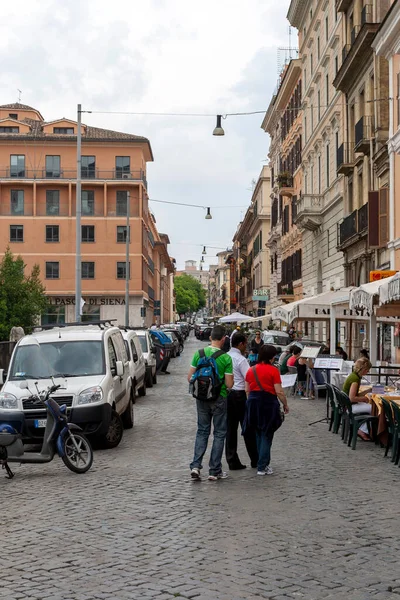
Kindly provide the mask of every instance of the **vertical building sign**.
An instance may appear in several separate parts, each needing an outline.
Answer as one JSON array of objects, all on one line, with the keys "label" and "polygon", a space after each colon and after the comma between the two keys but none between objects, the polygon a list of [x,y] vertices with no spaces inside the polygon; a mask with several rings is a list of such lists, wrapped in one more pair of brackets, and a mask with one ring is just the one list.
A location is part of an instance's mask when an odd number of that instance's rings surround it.
[{"label": "vertical building sign", "polygon": [[230,261],[230,305],[231,309],[236,309],[236,271],[235,266],[236,262],[234,257],[230,257]]}]

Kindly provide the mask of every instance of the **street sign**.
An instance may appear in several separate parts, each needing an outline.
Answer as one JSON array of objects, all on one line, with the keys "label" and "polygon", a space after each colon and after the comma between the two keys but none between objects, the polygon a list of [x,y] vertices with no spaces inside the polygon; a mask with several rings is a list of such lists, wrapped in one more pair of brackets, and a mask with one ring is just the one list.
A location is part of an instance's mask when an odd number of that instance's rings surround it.
[{"label": "street sign", "polygon": [[370,271],[370,282],[377,281],[394,275],[398,272],[394,270],[373,270],[375,271]]}]

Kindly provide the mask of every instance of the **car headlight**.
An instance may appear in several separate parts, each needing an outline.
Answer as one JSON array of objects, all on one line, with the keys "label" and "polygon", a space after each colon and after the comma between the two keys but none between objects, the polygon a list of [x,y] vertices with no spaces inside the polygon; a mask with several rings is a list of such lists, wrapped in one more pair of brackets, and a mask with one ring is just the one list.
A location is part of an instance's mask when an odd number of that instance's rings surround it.
[{"label": "car headlight", "polygon": [[1,393],[0,394],[0,409],[18,409],[18,405],[17,398],[13,395],[9,393],[3,392]]},{"label": "car headlight", "polygon": [[101,401],[103,397],[103,392],[101,386],[95,386],[85,390],[81,392],[78,398],[78,405],[88,404],[91,403],[95,403]]}]

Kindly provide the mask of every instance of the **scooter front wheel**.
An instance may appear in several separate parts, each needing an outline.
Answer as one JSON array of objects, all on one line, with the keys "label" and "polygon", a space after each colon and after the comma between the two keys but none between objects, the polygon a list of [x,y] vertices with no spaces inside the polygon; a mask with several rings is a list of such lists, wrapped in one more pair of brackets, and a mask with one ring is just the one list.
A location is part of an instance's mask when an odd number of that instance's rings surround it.
[{"label": "scooter front wheel", "polygon": [[92,447],[88,439],[82,434],[69,432],[64,439],[64,452],[62,459],[65,465],[72,471],[79,474],[87,472],[91,468],[93,461],[93,452]]}]

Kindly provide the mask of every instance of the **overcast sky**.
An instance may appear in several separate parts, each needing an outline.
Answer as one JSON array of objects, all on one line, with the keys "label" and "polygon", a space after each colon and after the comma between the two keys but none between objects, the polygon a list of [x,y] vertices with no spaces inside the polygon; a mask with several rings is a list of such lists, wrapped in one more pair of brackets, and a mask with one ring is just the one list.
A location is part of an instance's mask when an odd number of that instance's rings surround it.
[{"label": "overcast sky", "polygon": [[[289,30],[286,16],[290,0],[204,0],[200,3],[188,0],[120,0],[114,3],[103,0],[19,0],[17,19],[13,2],[2,5],[2,19],[0,25],[0,52],[2,56],[1,104],[17,101],[17,88],[22,89],[22,102],[38,109],[47,121],[62,116],[76,119],[76,104],[81,101],[83,109],[104,111],[204,113],[211,114],[267,109],[277,81],[278,49],[289,45]],[[84,123],[146,136],[151,140],[155,161],[148,165],[149,198],[228,208],[215,208],[212,221],[204,220],[205,212],[200,209],[152,204],[159,231],[167,233],[171,239],[170,254],[176,257],[179,269],[186,259],[200,260],[202,244],[224,248],[230,245],[237,226],[250,201],[252,180],[257,179],[267,155],[269,138],[260,128],[263,115],[229,117],[223,121],[226,137],[212,137],[216,117],[150,117],[127,115],[83,115]],[[217,261],[208,250],[206,265]],[[292,29],[292,45],[296,45],[296,32]]]}]

